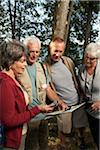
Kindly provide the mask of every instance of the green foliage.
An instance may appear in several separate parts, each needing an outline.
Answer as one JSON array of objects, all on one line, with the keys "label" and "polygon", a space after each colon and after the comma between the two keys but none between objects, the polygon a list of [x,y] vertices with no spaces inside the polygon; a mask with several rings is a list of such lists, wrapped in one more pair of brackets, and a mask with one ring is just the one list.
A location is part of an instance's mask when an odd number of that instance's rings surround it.
[{"label": "green foliage", "polygon": [[[52,34],[52,25],[54,6],[55,8],[54,2],[55,4],[54,0],[49,1],[43,0],[37,1],[39,0],[17,0],[16,11],[16,15],[15,32],[14,30],[16,39],[22,40],[27,36],[33,35],[33,34],[40,38],[40,39],[42,42],[42,47],[41,54],[42,58],[46,56],[44,55],[47,55],[47,46],[50,41]],[[12,35],[11,29],[12,31],[10,17],[9,13],[8,2],[7,0],[1,0],[0,6],[2,14],[0,18],[0,23],[1,21],[0,28],[1,39],[10,38],[12,37],[11,33]],[[12,13],[13,21],[14,19],[14,0],[10,0]]]},{"label": "green foliage", "polygon": [[[51,39],[52,35],[52,29],[54,21],[55,21],[53,17],[55,13],[55,9],[56,3],[59,1],[55,0],[16,0],[16,12],[15,33],[15,37],[20,40],[23,41],[24,38],[30,35],[35,35],[39,37],[42,43],[41,58],[42,60],[46,57],[47,53],[48,45]],[[92,10],[92,14],[91,27],[92,25],[91,32],[91,41],[95,41],[98,34],[98,31],[92,27],[97,23],[98,12],[99,10],[98,2],[96,1],[92,2],[88,1],[82,1],[76,0],[74,3],[74,8],[73,13],[71,17],[70,29],[69,32],[69,38],[67,42],[67,47],[65,53],[65,54],[70,56],[75,60],[77,65],[81,63],[82,58],[83,48],[85,38],[86,24],[86,15],[85,8],[90,5]],[[11,38],[12,34],[11,30],[12,30],[8,5],[8,0],[1,0],[0,3],[0,9],[1,13],[0,20],[0,40],[7,38]],[[13,20],[14,20],[14,0],[10,0]]]},{"label": "green foliage", "polygon": [[[74,8],[73,13],[71,17],[71,20],[69,34],[69,38],[67,44],[67,45],[71,45],[67,47],[67,51],[69,52],[66,52],[68,56],[69,55],[74,59],[76,63],[76,65],[80,65],[80,64],[82,61],[83,54],[84,48],[84,44],[86,36],[85,34],[87,30],[87,19],[91,19],[90,25],[91,27],[90,34],[90,38],[88,42],[92,42],[96,41],[96,39],[98,35],[98,30],[94,29],[95,24],[96,24],[99,11],[98,2],[99,1],[79,1],[77,0],[74,4]],[[92,12],[92,18],[87,18],[87,14],[88,14],[91,8]],[[86,12],[86,7],[88,10],[88,12]]]}]

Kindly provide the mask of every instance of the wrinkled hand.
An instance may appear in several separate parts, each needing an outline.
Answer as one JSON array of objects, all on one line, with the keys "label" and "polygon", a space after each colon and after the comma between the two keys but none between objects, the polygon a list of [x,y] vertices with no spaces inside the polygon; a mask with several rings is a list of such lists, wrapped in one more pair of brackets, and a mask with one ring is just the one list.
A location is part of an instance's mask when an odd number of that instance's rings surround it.
[{"label": "wrinkled hand", "polygon": [[41,110],[39,111],[45,112],[49,112],[53,111],[54,108],[52,106],[48,105],[40,105],[37,107]]},{"label": "wrinkled hand", "polygon": [[63,102],[63,99],[60,103],[59,101],[58,103],[62,110],[67,110],[69,108],[67,104]]},{"label": "wrinkled hand", "polygon": [[91,106],[91,107],[93,111],[97,111],[100,110],[100,101],[98,101],[94,102]]}]

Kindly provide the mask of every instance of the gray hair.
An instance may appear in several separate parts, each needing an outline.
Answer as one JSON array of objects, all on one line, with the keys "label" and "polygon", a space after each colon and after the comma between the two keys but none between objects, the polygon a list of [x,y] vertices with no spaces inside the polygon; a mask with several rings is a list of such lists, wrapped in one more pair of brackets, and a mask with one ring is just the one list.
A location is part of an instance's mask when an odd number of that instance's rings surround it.
[{"label": "gray hair", "polygon": [[33,35],[28,37],[24,40],[24,44],[27,48],[28,46],[28,45],[31,41],[34,45],[34,43],[38,43],[40,50],[41,48],[41,42],[39,38]]},{"label": "gray hair", "polygon": [[96,43],[92,43],[94,42],[90,43],[89,43],[86,48],[85,51],[85,53],[87,53],[91,55],[91,56],[96,58],[100,58],[100,44]]}]

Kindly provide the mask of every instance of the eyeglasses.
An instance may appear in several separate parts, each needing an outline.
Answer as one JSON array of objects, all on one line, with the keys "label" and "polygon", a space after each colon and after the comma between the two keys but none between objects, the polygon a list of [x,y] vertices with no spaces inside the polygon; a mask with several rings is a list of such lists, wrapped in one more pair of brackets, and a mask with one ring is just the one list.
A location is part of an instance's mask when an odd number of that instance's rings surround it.
[{"label": "eyeglasses", "polygon": [[94,58],[86,56],[86,60],[90,60],[92,62],[97,60],[97,58],[93,57]]}]

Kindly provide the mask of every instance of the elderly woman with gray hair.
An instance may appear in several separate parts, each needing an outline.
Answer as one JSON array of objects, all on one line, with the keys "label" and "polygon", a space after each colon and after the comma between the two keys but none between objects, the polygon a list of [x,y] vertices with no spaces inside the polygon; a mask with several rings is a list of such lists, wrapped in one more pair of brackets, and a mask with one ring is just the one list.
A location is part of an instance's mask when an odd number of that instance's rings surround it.
[{"label": "elderly woman with gray hair", "polygon": [[96,43],[91,43],[89,44],[88,44],[85,50],[84,57],[84,61],[82,67],[80,69],[79,74],[79,78],[81,85],[82,88],[85,95],[86,105],[86,109],[89,122],[91,132],[93,136],[95,142],[99,150],[100,146],[99,137],[99,133],[100,115],[100,81],[99,83],[100,79],[100,45]]}]

